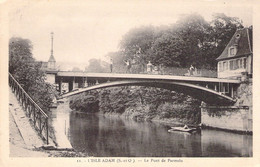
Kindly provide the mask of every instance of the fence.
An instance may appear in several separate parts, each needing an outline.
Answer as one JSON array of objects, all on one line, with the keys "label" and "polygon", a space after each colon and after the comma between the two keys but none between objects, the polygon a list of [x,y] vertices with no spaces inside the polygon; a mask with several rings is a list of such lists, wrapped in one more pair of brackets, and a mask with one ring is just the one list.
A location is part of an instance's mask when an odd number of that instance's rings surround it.
[{"label": "fence", "polygon": [[49,144],[49,140],[48,123],[48,116],[34,101],[25,91],[20,84],[16,81],[14,77],[9,73],[9,84],[12,90],[15,94],[19,101],[22,105],[23,109],[26,111],[26,115],[31,119],[35,128],[40,135],[45,141],[46,139],[47,144]]},{"label": "fence", "polygon": [[[124,64],[115,64],[113,67],[113,73],[121,73],[140,74],[151,74],[166,75],[183,76],[187,76],[206,77],[217,78],[217,73],[216,69],[210,68],[194,68],[192,75],[191,75],[189,66],[185,68],[179,67],[165,67],[161,65],[157,66],[152,65],[151,68],[151,70],[147,71],[147,66],[143,66],[140,64],[132,64],[130,69],[128,71],[127,68]],[[104,73],[109,72],[107,67],[107,71],[103,71]],[[89,72],[96,72],[94,71],[86,71]]]}]

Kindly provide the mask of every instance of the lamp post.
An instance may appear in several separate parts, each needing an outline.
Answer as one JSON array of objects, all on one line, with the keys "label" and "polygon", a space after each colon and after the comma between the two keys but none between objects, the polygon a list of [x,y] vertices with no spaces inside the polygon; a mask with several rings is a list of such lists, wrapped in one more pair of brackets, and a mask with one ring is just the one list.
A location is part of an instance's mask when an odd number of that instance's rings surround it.
[{"label": "lamp post", "polygon": [[53,37],[54,33],[52,31],[51,33],[51,56],[53,56]]}]

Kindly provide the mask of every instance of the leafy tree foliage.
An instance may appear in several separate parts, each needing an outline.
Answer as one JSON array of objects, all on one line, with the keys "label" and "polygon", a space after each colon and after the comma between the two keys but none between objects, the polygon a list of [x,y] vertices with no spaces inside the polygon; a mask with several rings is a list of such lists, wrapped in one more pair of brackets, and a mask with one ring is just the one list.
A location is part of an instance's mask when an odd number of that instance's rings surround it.
[{"label": "leafy tree foliage", "polygon": [[156,27],[151,26],[136,28],[129,31],[122,39],[120,45],[121,53],[122,51],[126,58],[133,60],[143,67],[150,61],[155,65],[162,65],[166,67],[189,67],[191,64],[197,67],[202,68],[216,69],[216,59],[221,53],[237,29],[243,27],[242,22],[237,18],[233,17],[229,17],[223,14],[214,14],[212,21],[208,22],[201,16],[196,13],[182,16],[176,23],[170,26]]},{"label": "leafy tree foliage", "polygon": [[179,36],[175,34],[166,33],[161,36],[162,37],[157,38],[153,45],[152,52],[151,56],[150,54],[150,59],[154,65],[163,65],[168,67],[171,66],[180,66],[180,60],[182,53],[183,42],[181,38],[177,37]]},{"label": "leafy tree foliage", "polygon": [[133,58],[137,53],[147,53],[147,52],[151,47],[154,40],[154,27],[150,26],[146,26],[148,27],[142,27],[133,29],[128,32],[123,38],[120,45],[121,49],[123,49],[125,54],[129,57]]},{"label": "leafy tree foliage", "polygon": [[167,90],[158,88],[145,87],[139,86],[122,86],[122,87],[102,89],[98,94],[97,91],[86,92],[85,95],[78,95],[70,100],[70,108],[84,112],[90,112],[112,113],[123,114],[136,120],[151,120],[155,118],[164,119],[177,119],[181,122],[186,123],[200,123],[200,107],[199,109],[200,102],[197,100],[183,94],[172,91]]},{"label": "leafy tree foliage", "polygon": [[100,73],[105,72],[109,72],[109,64],[99,59],[90,59],[89,62],[89,64],[85,69],[86,72],[98,72]]},{"label": "leafy tree foliage", "polygon": [[235,17],[229,17],[222,13],[217,13],[213,15],[213,19],[210,23],[209,38],[208,43],[210,43],[211,44],[208,49],[206,53],[209,53],[213,56],[208,56],[206,60],[204,61],[207,61],[209,65],[214,66],[212,65],[216,66],[216,62],[215,60],[222,52],[238,28],[243,28],[242,22],[239,18]]},{"label": "leafy tree foliage", "polygon": [[125,59],[129,61],[130,60],[132,64],[138,63],[141,67],[143,72],[148,60],[149,59],[147,59],[151,48],[154,41],[154,31],[155,31],[154,27],[150,26],[145,26],[147,27],[142,27],[133,29],[128,32],[123,38],[123,39],[120,44],[121,51],[122,51],[125,56]]},{"label": "leafy tree foliage", "polygon": [[98,96],[98,91],[92,91],[88,92],[85,92],[85,94],[81,94],[71,97],[71,100],[69,104],[71,109],[79,110],[85,112],[98,112],[99,106],[99,102],[97,98]]},{"label": "leafy tree foliage", "polygon": [[11,38],[9,42],[9,72],[12,73],[19,71],[19,68],[25,68],[25,66],[30,65],[34,62],[34,60],[32,56],[32,49],[33,47],[31,43],[28,39],[16,38]]},{"label": "leafy tree foliage", "polygon": [[176,27],[174,27],[175,31],[182,40],[181,56],[179,60],[181,68],[182,67],[188,67],[192,64],[196,66],[198,66],[202,64],[200,61],[200,54],[200,49],[207,40],[208,30],[209,25],[204,19],[204,18],[197,14],[193,14],[191,15],[183,16],[177,23]]},{"label": "leafy tree foliage", "polygon": [[45,82],[45,74],[41,69],[41,68],[40,64],[36,62],[34,58],[32,56],[32,51],[33,47],[30,41],[31,40],[20,38],[11,38],[9,42],[9,71],[16,79],[21,85],[24,89],[35,101],[40,107],[46,111],[48,111],[53,99],[55,97],[56,93],[56,92],[53,86]]},{"label": "leafy tree foliage", "polygon": [[73,67],[72,71],[74,72],[78,72],[83,71],[78,67]]}]

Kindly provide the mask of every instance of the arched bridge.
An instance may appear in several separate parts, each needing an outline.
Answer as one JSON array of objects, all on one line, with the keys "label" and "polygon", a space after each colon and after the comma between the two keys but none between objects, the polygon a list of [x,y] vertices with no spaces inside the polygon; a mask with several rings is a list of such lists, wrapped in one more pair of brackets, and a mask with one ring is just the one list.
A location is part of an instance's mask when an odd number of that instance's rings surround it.
[{"label": "arched bridge", "polygon": [[124,86],[142,86],[153,87],[162,88],[175,91],[181,92],[203,101],[210,104],[216,104],[227,105],[235,102],[234,99],[228,96],[210,89],[200,86],[187,83],[178,82],[164,81],[141,81],[135,80],[137,81],[131,80],[128,80],[124,81],[116,81],[103,83],[84,88],[81,88],[71,92],[62,95],[63,98],[78,94],[84,92],[98,89],[111,87]]},{"label": "arched bridge", "polygon": [[[142,86],[162,88],[179,92],[186,94],[212,105],[229,105],[235,102],[234,97],[236,93],[236,90],[240,83],[240,80],[236,80],[215,78],[196,77],[186,76],[159,75],[137,74],[123,74],[101,73],[70,72],[57,72],[55,75],[55,82],[59,84],[59,89],[61,94],[61,98],[67,97],[87,91],[99,89],[103,88],[123,86]],[[62,83],[68,83],[68,87],[69,93],[62,93]]]}]

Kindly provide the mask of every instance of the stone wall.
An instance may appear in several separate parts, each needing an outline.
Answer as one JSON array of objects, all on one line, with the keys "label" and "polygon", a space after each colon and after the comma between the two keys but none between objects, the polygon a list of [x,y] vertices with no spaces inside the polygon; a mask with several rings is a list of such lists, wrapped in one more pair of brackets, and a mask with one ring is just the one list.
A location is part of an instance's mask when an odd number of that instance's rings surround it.
[{"label": "stone wall", "polygon": [[250,81],[251,80],[247,80],[243,82],[242,82],[239,87],[238,87],[236,92],[237,92],[235,97],[237,101],[235,104],[235,106],[245,106],[252,107],[252,80]]},{"label": "stone wall", "polygon": [[248,79],[244,81],[243,81],[238,88],[237,88],[235,97],[237,101],[236,102],[233,106],[209,106],[204,103],[202,103],[201,108],[201,123],[206,126],[223,129],[239,131],[247,131],[252,132],[252,116],[253,112],[252,99],[252,83],[253,82]]},{"label": "stone wall", "polygon": [[226,107],[212,106],[201,107],[201,123],[206,126],[223,129],[238,131],[241,131],[252,132],[252,110],[249,110],[249,107],[240,107],[230,106]]}]

